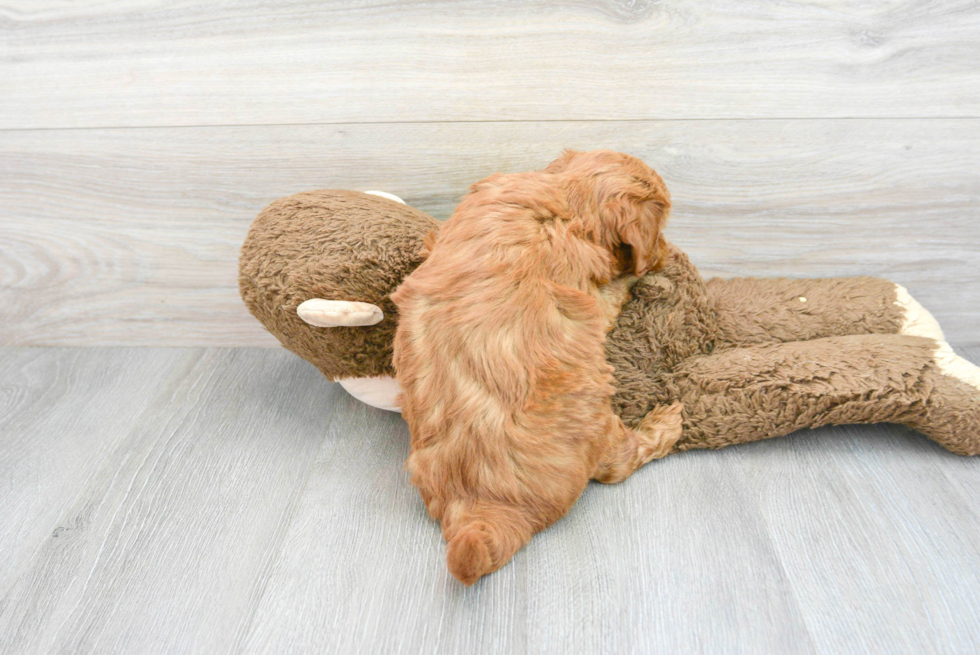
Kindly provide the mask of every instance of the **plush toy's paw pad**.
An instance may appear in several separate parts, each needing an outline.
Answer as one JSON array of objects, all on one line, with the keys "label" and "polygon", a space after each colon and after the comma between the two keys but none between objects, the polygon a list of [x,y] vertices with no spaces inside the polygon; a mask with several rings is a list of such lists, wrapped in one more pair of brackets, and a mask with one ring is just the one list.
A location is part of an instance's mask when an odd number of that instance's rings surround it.
[{"label": "plush toy's paw pad", "polygon": [[681,437],[683,425],[683,403],[676,402],[668,406],[657,407],[650,411],[639,424],[636,431],[643,442],[641,446],[641,457],[644,462],[666,456]]},{"label": "plush toy's paw pad", "polygon": [[895,284],[895,303],[903,312],[902,322],[899,328],[899,333],[914,336],[919,336],[933,339],[939,342],[945,342],[945,338],[938,323],[931,313],[913,298],[905,287]]},{"label": "plush toy's paw pad", "polygon": [[980,390],[980,368],[956,354],[946,341],[938,322],[922,305],[915,300],[903,286],[895,284],[896,298],[895,302],[903,311],[902,323],[899,329],[900,334],[930,338],[937,342],[937,349],[934,356],[934,360],[944,374],[955,378]]},{"label": "plush toy's paw pad", "polygon": [[972,363],[956,354],[947,342],[941,342],[934,356],[934,361],[944,374],[956,378],[980,391],[980,368]]}]

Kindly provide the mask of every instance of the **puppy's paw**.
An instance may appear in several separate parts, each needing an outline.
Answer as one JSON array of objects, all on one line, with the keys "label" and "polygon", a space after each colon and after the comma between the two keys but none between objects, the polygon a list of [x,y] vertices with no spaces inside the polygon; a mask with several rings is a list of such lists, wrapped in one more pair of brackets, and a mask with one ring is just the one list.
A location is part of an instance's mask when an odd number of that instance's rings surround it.
[{"label": "puppy's paw", "polygon": [[647,414],[636,429],[637,434],[641,441],[640,448],[640,453],[643,463],[666,456],[671,450],[681,436],[683,424],[683,404],[678,401],[668,406],[662,406],[656,407]]},{"label": "puppy's paw", "polygon": [[467,587],[473,584],[481,577],[495,569],[491,555],[491,550],[495,545],[496,540],[492,529],[488,524],[481,522],[476,522],[468,525],[461,530],[448,542],[447,557],[447,563],[450,573]]}]

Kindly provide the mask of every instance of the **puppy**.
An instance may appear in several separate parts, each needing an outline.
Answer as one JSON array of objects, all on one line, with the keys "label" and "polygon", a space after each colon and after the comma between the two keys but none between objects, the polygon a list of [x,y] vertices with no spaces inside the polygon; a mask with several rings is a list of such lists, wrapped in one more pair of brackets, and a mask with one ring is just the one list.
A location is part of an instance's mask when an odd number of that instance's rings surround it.
[{"label": "puppy", "polygon": [[667,249],[661,233],[671,203],[662,179],[639,159],[613,151],[567,152],[542,172],[494,175],[472,186],[437,238],[426,259],[391,296],[400,314],[394,342],[394,364],[402,391],[400,405],[412,432],[408,469],[432,517],[441,521],[450,573],[467,585],[502,566],[536,533],[566,514],[591,479],[606,483],[620,482],[645,462],[666,455],[681,433],[681,405],[655,408],[633,432],[611,411],[612,369],[605,361],[604,334],[615,319],[629,280],[657,268]]}]

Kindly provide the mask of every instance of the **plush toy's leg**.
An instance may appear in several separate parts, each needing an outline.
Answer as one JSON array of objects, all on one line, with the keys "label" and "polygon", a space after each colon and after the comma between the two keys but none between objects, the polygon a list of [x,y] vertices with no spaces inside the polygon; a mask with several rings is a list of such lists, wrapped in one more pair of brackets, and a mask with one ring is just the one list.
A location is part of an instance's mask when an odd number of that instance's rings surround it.
[{"label": "plush toy's leg", "polygon": [[665,382],[665,394],[684,402],[684,432],[674,449],[711,448],[785,435],[799,429],[834,424],[891,422],[909,425],[957,454],[971,455],[980,453],[980,369],[959,357],[955,370],[944,369],[941,343],[926,337],[881,334],[848,336],[734,348],[685,360]]},{"label": "plush toy's leg", "polygon": [[945,373],[980,387],[980,369],[955,354],[947,342],[936,319],[901,286],[883,279],[867,277],[818,279],[764,279],[746,278],[729,280],[711,279],[705,285],[718,313],[718,336],[715,347],[720,348],[777,342],[803,341],[832,336],[871,334],[898,334],[931,338],[939,344],[934,360]]},{"label": "plush toy's leg", "polygon": [[[921,312],[929,315],[901,286],[887,280],[869,277],[816,279],[757,278],[721,279],[716,278],[706,281],[706,290],[717,311],[718,331],[716,346],[725,347],[778,342],[802,341],[825,337],[864,334],[897,334]],[[921,336],[936,336],[913,332],[909,333]]]}]

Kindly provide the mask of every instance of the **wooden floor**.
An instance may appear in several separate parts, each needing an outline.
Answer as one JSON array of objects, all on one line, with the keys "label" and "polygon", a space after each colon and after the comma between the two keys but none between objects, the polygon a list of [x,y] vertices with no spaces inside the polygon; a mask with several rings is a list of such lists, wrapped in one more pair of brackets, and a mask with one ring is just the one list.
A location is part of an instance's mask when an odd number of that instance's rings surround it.
[{"label": "wooden floor", "polygon": [[[143,653],[442,652],[972,653],[980,651],[980,460],[956,457],[902,426],[871,426],[824,429],[713,452],[688,452],[653,463],[618,486],[591,485],[569,516],[536,538],[502,570],[466,590],[446,573],[443,541],[402,469],[410,437],[401,416],[365,406],[281,349],[7,348],[0,351],[0,645],[2,653]],[[980,361],[980,347],[960,351]]]}]

